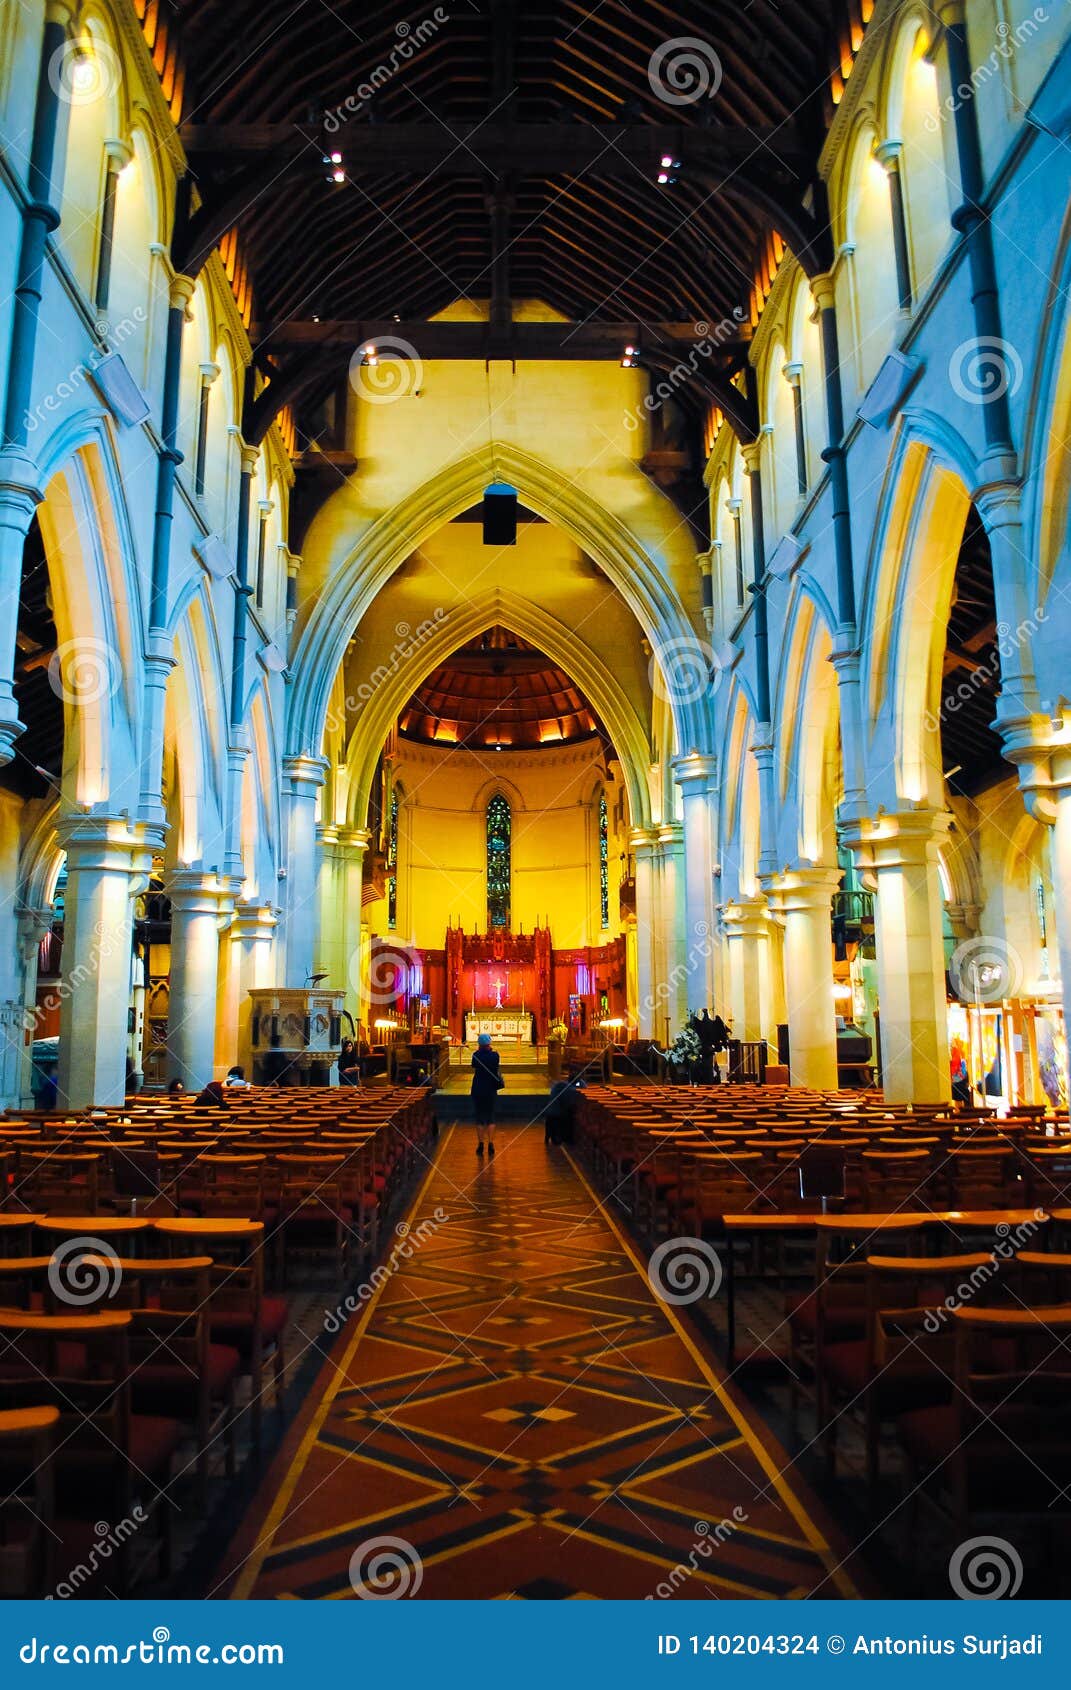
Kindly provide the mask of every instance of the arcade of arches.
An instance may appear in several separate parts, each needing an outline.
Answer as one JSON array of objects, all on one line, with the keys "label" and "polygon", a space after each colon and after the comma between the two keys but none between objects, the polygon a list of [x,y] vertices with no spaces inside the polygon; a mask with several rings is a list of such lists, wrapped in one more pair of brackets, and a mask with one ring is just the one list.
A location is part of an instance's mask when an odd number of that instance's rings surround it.
[{"label": "arcade of arches", "polygon": [[[404,1077],[410,1052],[439,1084],[442,1122],[485,1027],[539,1097],[571,1062],[607,1083],[657,1089],[712,1077],[681,1037],[703,1007],[727,1023],[718,1073],[824,1098],[847,1090],[897,1109],[962,1101],[1067,1120],[1071,931],[1071,471],[1070,19],[1024,0],[758,0],[744,21],[726,4],[579,8],[485,3],[426,20],[401,53],[405,7],[380,4],[363,37],[242,0],[3,0],[0,361],[5,405],[0,497],[0,1101],[10,1115],[119,1107],[128,1091],[198,1090],[239,1064],[258,1081],[271,1027],[304,1086],[338,1087],[338,1044],[352,1031],[368,1095]],[[713,44],[680,84],[659,82],[659,45],[682,36]]]}]

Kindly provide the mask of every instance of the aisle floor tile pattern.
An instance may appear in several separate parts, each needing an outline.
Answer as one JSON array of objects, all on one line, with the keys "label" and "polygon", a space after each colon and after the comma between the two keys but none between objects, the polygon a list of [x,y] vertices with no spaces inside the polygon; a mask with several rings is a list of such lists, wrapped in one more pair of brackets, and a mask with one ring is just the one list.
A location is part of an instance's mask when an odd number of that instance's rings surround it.
[{"label": "aisle floor tile pattern", "polygon": [[285,1442],[228,1557],[227,1591],[233,1596],[352,1599],[356,1589],[429,1598],[851,1597],[858,1594],[839,1547],[780,1449],[721,1383],[721,1372],[691,1325],[654,1296],[641,1263],[565,1151],[545,1147],[539,1127],[500,1130],[496,1160],[479,1163],[471,1126],[446,1131],[435,1162],[407,1220],[411,1252],[338,1335],[304,1413]]}]

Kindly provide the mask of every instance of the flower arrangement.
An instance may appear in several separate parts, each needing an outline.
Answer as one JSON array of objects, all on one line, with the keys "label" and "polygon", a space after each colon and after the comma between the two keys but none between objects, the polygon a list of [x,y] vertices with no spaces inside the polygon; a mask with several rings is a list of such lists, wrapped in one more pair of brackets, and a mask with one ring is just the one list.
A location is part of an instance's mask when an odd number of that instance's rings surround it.
[{"label": "flower arrangement", "polygon": [[701,1044],[693,1028],[685,1027],[676,1037],[673,1043],[666,1052],[667,1060],[674,1065],[686,1066],[698,1062],[701,1057]]},{"label": "flower arrangement", "polygon": [[564,1019],[558,1017],[548,1025],[548,1042],[565,1044],[567,1037],[567,1027]]}]

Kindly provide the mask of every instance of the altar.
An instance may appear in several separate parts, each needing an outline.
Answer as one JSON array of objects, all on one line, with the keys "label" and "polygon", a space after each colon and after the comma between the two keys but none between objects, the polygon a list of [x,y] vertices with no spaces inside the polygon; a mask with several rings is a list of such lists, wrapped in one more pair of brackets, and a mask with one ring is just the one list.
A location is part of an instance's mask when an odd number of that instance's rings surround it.
[{"label": "altar", "polygon": [[474,1043],[481,1033],[488,1033],[493,1040],[507,1039],[519,1043],[534,1043],[533,1015],[530,1011],[493,1008],[489,1010],[471,1010],[465,1014],[464,1038],[466,1043]]}]

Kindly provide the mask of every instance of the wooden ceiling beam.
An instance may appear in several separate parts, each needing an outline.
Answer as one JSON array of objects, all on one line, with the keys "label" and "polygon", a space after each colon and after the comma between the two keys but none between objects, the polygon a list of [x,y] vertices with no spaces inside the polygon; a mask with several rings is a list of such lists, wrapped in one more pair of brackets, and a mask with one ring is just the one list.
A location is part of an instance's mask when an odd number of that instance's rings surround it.
[{"label": "wooden ceiling beam", "polygon": [[[560,174],[631,175],[638,169],[655,179],[663,154],[681,160],[682,170],[731,171],[769,147],[787,170],[809,177],[815,163],[790,125],[776,124],[766,127],[588,123],[514,123],[499,117],[471,124],[427,123],[356,124],[336,134],[332,143],[343,151],[348,175],[395,175],[401,173],[467,175],[512,173],[522,177]],[[314,126],[267,122],[239,123],[185,123],[180,128],[180,138],[189,157],[217,155],[230,161],[252,154],[270,153],[277,156],[329,140]]]},{"label": "wooden ceiling beam", "polygon": [[[263,348],[287,347],[308,349],[335,347],[351,353],[368,342],[406,341],[422,360],[485,359],[491,339],[489,322],[365,319],[319,321],[292,319],[277,325],[261,325],[257,344]],[[618,360],[627,344],[685,353],[703,341],[692,322],[589,321],[585,323],[553,322],[516,322],[511,326],[507,352],[495,354],[533,360]],[[739,348],[740,342],[726,338],[719,347],[728,361]]]}]

